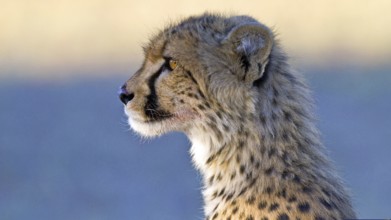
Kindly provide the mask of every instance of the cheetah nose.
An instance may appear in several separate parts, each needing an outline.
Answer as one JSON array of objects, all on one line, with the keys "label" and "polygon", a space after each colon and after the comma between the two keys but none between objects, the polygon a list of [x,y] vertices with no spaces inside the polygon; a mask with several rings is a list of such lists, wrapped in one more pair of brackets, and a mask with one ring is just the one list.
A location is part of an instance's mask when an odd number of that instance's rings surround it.
[{"label": "cheetah nose", "polygon": [[119,93],[119,97],[122,103],[126,104],[125,105],[129,102],[134,98],[134,94],[133,93],[129,93],[126,88],[126,84],[124,84],[120,89]]}]

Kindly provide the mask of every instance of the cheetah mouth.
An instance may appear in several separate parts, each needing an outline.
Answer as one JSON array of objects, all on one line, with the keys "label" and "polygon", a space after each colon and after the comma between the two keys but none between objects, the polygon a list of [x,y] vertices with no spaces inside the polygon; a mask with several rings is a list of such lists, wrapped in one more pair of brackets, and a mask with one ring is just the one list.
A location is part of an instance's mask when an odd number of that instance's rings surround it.
[{"label": "cheetah mouth", "polygon": [[141,125],[155,126],[156,125],[162,125],[170,127],[175,127],[182,123],[193,122],[195,119],[200,118],[200,114],[189,109],[182,109],[173,113],[165,111],[157,111],[155,110],[151,111],[149,115],[145,115],[137,112],[138,111],[132,111],[131,109],[125,108],[125,113],[128,118],[130,125],[134,124]]},{"label": "cheetah mouth", "polygon": [[161,112],[155,113],[146,117],[136,117],[138,116],[131,113],[127,114],[127,115],[130,120],[135,122],[139,124],[147,124],[151,125],[162,124],[167,124],[167,123],[172,125],[183,122],[190,122],[199,117],[201,116],[197,113],[191,111],[183,110],[182,111],[178,111],[174,113],[169,113],[167,112],[163,113]]},{"label": "cheetah mouth", "polygon": [[173,119],[174,116],[172,115],[167,115],[163,117],[159,116],[158,118],[151,118],[147,119],[144,121],[142,122],[145,123],[152,123],[150,124],[162,122],[168,120]]},{"label": "cheetah mouth", "polygon": [[163,121],[174,117],[175,115],[165,111],[161,110],[157,110],[148,109],[144,111],[148,119],[144,120],[144,123],[154,123]]}]

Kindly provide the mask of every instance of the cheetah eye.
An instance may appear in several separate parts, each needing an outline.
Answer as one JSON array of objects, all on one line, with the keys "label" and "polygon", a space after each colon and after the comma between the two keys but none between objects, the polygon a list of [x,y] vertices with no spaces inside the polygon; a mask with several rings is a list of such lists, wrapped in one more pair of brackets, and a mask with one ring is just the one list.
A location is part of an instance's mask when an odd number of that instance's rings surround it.
[{"label": "cheetah eye", "polygon": [[176,60],[169,59],[171,60],[168,61],[168,65],[171,71],[175,69],[177,67],[178,63]]}]

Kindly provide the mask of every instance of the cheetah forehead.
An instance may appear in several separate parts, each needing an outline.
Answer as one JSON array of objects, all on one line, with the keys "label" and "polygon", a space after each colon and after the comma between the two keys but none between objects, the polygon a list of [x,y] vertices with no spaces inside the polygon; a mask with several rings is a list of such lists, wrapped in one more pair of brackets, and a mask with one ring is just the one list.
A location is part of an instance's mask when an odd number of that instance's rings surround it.
[{"label": "cheetah forehead", "polygon": [[[247,16],[228,16],[206,13],[199,16],[193,16],[182,20],[176,23],[172,23],[162,30],[158,32],[155,36],[151,38],[148,44],[143,47],[146,57],[152,59],[161,55],[166,48],[167,44],[170,44],[170,40],[176,41],[177,39],[187,41],[187,46],[197,46],[195,45],[204,43],[208,44],[217,45],[226,38],[230,31],[239,25],[247,23],[255,23],[260,24],[258,21],[251,17]],[[192,44],[191,41],[196,42],[196,44]],[[268,28],[265,25],[264,28]]]}]

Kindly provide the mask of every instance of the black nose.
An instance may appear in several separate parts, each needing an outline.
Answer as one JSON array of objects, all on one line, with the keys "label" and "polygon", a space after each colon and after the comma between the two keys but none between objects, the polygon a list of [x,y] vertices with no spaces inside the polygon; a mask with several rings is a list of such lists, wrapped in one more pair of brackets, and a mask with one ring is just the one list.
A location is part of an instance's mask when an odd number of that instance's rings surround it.
[{"label": "black nose", "polygon": [[133,99],[134,95],[133,93],[129,93],[126,89],[126,84],[124,84],[120,89],[119,93],[119,97],[122,103],[126,104]]}]

